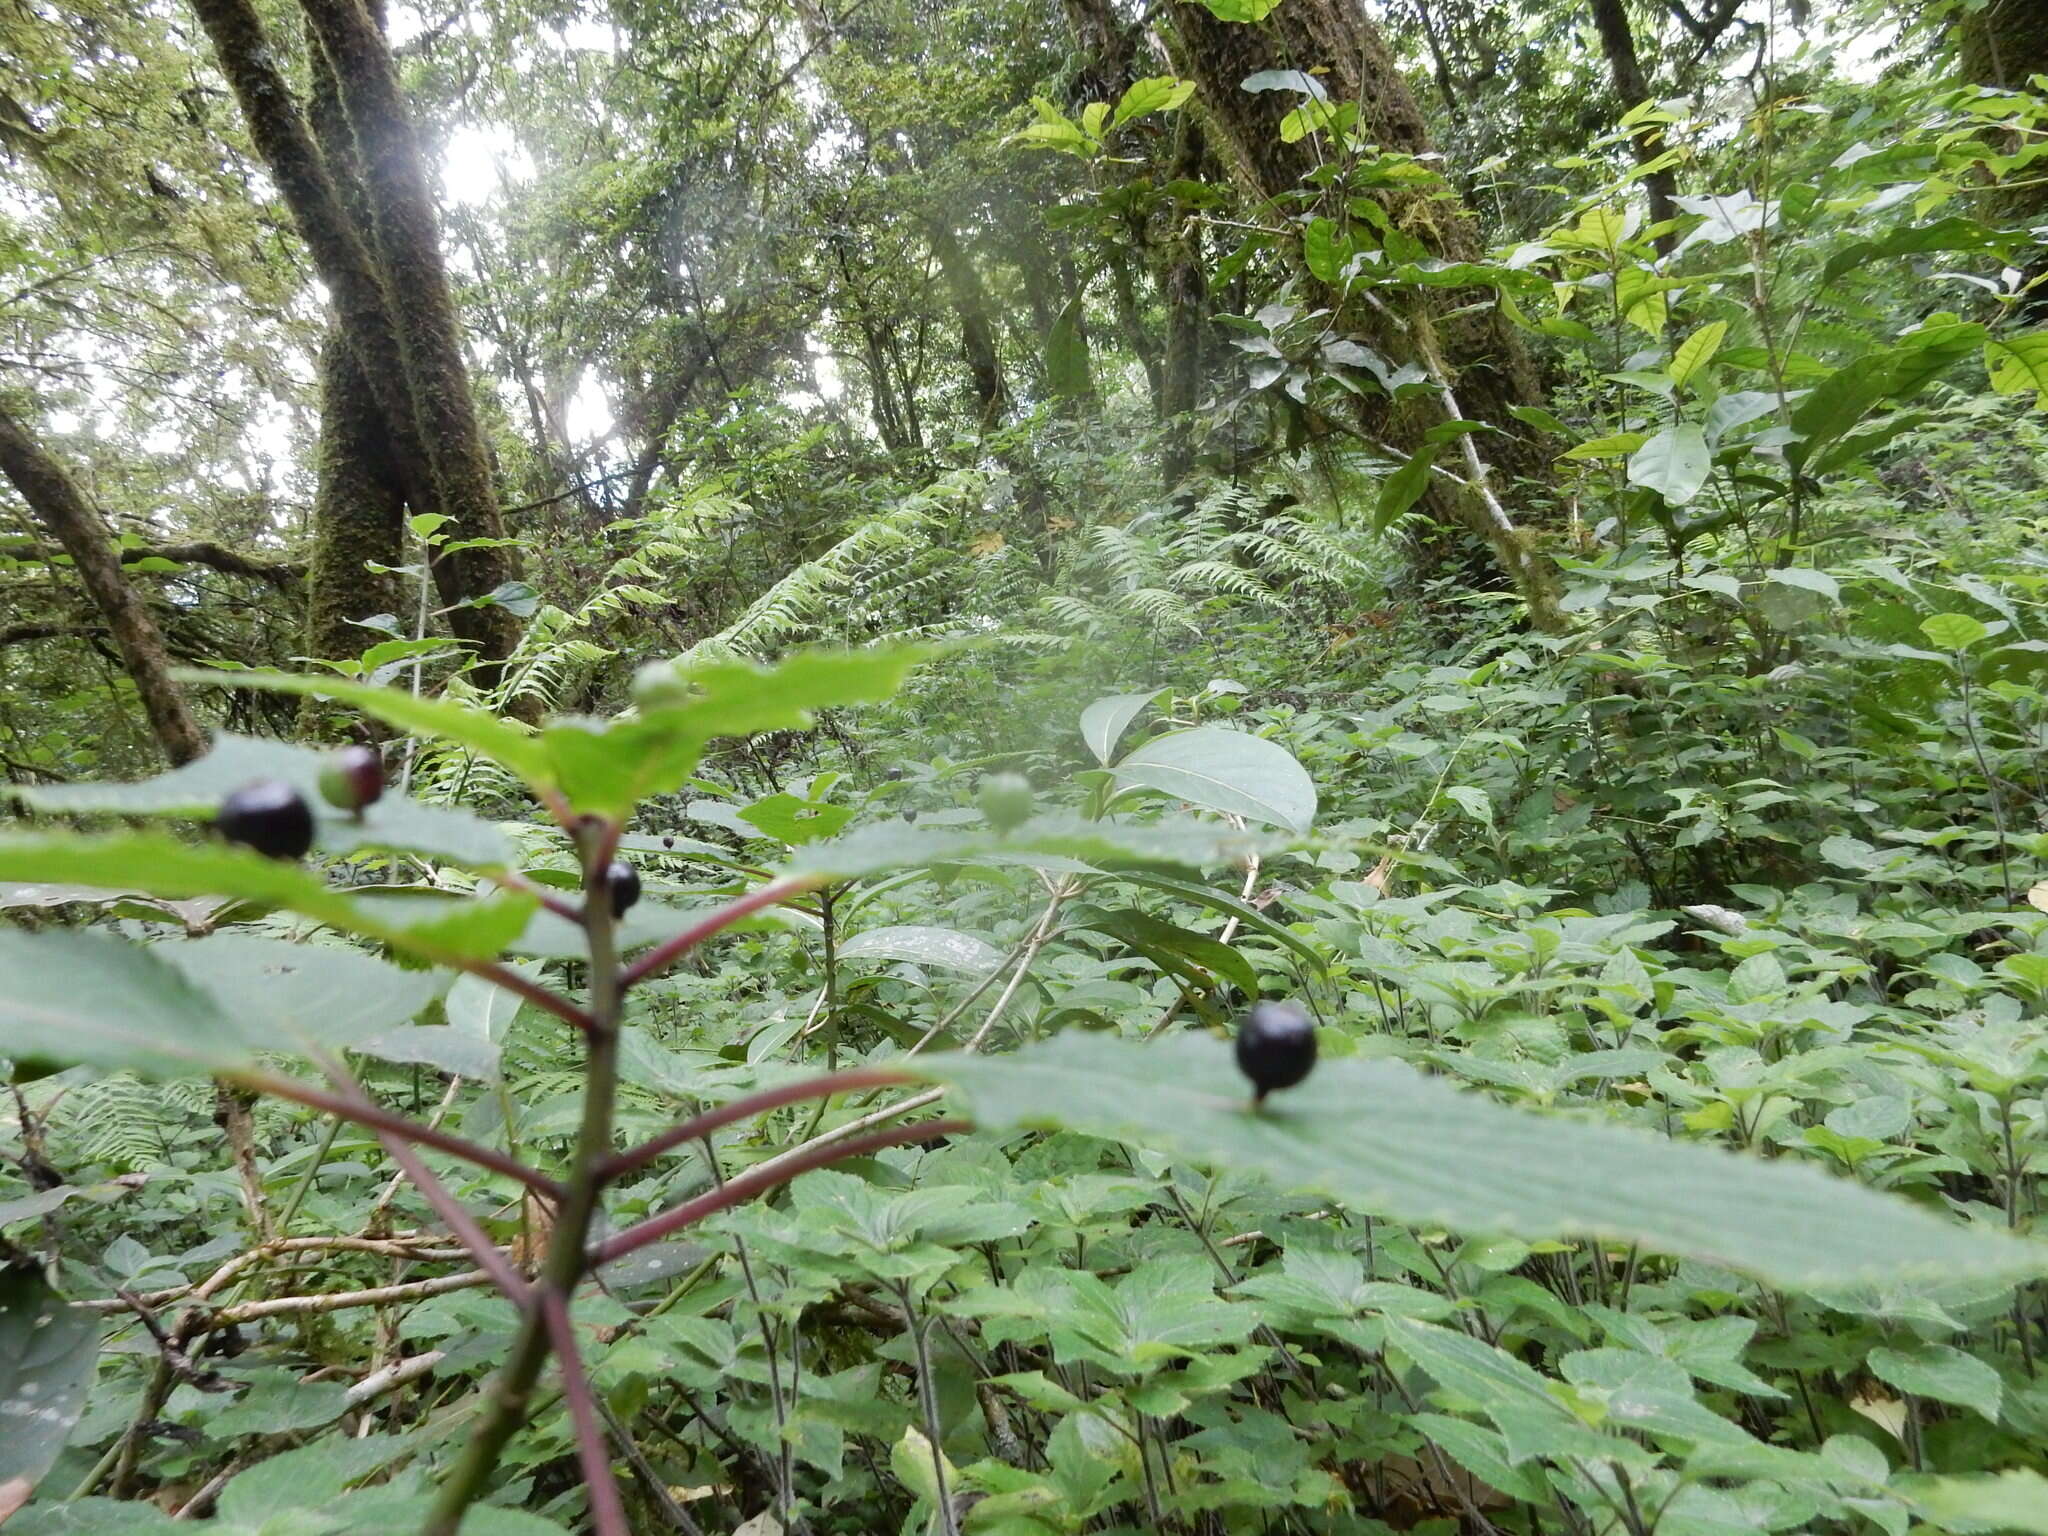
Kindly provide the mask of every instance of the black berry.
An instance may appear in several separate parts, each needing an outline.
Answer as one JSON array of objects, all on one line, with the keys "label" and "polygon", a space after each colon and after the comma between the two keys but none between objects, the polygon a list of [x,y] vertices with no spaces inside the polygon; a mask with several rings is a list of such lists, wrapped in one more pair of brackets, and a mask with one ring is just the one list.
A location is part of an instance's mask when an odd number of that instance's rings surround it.
[{"label": "black berry", "polygon": [[1313,1023],[1307,1013],[1294,1003],[1255,1003],[1238,1027],[1235,1044],[1236,1062],[1255,1087],[1255,1103],[1272,1091],[1296,1086],[1308,1076],[1316,1062],[1316,1041]]},{"label": "black berry", "polygon": [[661,840],[663,848],[673,850],[675,843],[675,838],[671,835],[664,835]]},{"label": "black berry", "polygon": [[382,758],[375,748],[355,744],[332,754],[323,765],[317,785],[324,800],[339,809],[358,813],[381,798],[385,787]]},{"label": "black berry", "polygon": [[280,780],[261,780],[236,790],[223,801],[215,817],[215,828],[229,841],[244,845],[270,858],[292,861],[303,857],[311,848],[315,830],[312,813],[304,798],[290,785]]},{"label": "black berry", "polygon": [[614,918],[622,917],[639,901],[642,891],[641,878],[636,868],[627,861],[615,861],[606,868],[605,879]]}]

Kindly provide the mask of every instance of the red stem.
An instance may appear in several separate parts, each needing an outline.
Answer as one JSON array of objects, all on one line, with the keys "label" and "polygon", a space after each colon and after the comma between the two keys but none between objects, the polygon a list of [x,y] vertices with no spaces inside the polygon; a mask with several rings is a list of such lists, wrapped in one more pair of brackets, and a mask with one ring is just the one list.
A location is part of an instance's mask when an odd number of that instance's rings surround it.
[{"label": "red stem", "polygon": [[288,1078],[259,1071],[225,1075],[247,1087],[417,1143],[432,1147],[464,1161],[511,1178],[556,1201],[562,1197],[561,1187],[553,1180],[505,1154],[387,1110],[364,1098],[332,1094]]},{"label": "red stem", "polygon": [[880,1067],[854,1069],[767,1089],[710,1110],[680,1124],[650,1140],[614,1156],[600,1167],[600,1177],[609,1182],[639,1169],[670,1150],[705,1137],[732,1123],[804,1100],[907,1083],[915,1079],[897,1069]]},{"label": "red stem", "polygon": [[[510,967],[499,963],[451,956],[446,963],[483,979],[528,1001],[588,1034],[593,1026],[591,1017],[585,1010]],[[580,926],[583,920],[580,912],[573,918]]]},{"label": "red stem", "polygon": [[517,870],[507,869],[496,876],[500,884],[534,896],[543,908],[581,927],[584,919],[581,906],[559,895]]},{"label": "red stem", "polygon": [[543,1290],[537,1299],[560,1367],[562,1392],[575,1430],[579,1460],[589,1494],[592,1523],[597,1536],[632,1536],[611,1470],[608,1444],[596,1411],[593,1389],[586,1375],[563,1293],[552,1288]]},{"label": "red stem", "polygon": [[791,877],[764,885],[720,908],[681,933],[657,946],[626,967],[622,974],[622,987],[628,988],[666,968],[684,953],[743,918],[765,907],[777,904],[808,891],[823,883],[819,877]]},{"label": "red stem", "polygon": [[387,1152],[495,1284],[514,1304],[525,1305],[531,1297],[531,1288],[466,1209],[396,1133],[383,1131],[378,1135]]},{"label": "red stem", "polygon": [[806,1155],[773,1167],[763,1166],[738,1175],[719,1186],[668,1211],[634,1225],[589,1249],[589,1262],[595,1266],[615,1260],[804,1173],[844,1159],[900,1145],[971,1130],[971,1123],[961,1119],[943,1119],[890,1128],[822,1147]]}]

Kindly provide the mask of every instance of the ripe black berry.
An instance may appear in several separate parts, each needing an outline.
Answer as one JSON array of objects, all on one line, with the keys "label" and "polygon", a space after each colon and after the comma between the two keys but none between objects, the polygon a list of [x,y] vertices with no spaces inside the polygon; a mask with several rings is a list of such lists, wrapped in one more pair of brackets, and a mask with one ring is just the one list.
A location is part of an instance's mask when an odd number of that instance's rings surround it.
[{"label": "ripe black berry", "polygon": [[1253,1005],[1239,1026],[1235,1042],[1236,1063],[1253,1084],[1255,1103],[1274,1090],[1296,1086],[1308,1076],[1316,1062],[1316,1040],[1313,1023],[1306,1012],[1295,1004],[1263,1002]]},{"label": "ripe black berry", "polygon": [[664,835],[661,840],[664,849],[673,850],[675,843],[675,838],[671,835]]},{"label": "ripe black berry", "polygon": [[627,861],[614,861],[607,867],[605,878],[614,918],[620,918],[638,902],[642,892],[641,878],[636,868]]},{"label": "ripe black berry", "polygon": [[272,858],[292,861],[303,857],[311,848],[315,830],[312,813],[304,798],[290,785],[280,780],[261,780],[236,790],[223,801],[215,817],[215,826],[223,837]]},{"label": "ripe black berry", "polygon": [[374,748],[353,744],[333,754],[322,766],[318,782],[320,793],[327,802],[341,810],[358,813],[381,798],[384,790],[384,775],[381,757]]}]

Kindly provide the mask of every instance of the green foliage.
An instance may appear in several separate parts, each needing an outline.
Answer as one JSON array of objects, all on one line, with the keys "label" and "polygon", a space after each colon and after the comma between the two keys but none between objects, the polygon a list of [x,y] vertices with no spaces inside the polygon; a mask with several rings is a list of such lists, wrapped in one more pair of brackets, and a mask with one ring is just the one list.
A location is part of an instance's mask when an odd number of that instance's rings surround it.
[{"label": "green foliage", "polygon": [[[1686,9],[1629,6],[1651,100],[1616,101],[1592,25],[1568,7],[1371,7],[1396,66],[1368,102],[1336,101],[1307,0],[1193,0],[1146,15],[1176,73],[1087,8],[886,4],[831,18],[744,5],[430,15],[400,53],[421,123],[503,159],[499,177],[443,168],[480,397],[530,580],[443,590],[462,529],[410,505],[405,615],[362,611],[363,652],[306,660],[293,634],[316,317],[216,82],[157,17],[100,8],[0,21],[0,148],[30,169],[0,231],[3,351],[107,512],[215,749],[158,774],[116,651],[35,529],[1,541],[0,756],[25,822],[0,837],[0,1516],[10,1532],[433,1530],[459,1495],[470,1534],[650,1530],[1029,1536],[1531,1531],[1561,1536],[2047,1530],[2041,1175],[2048,1158],[2048,730],[2039,552],[2048,461],[2037,229],[2048,108],[1962,77],[1938,7],[1901,23],[1877,78],[1838,45],[1878,7]],[[281,865],[208,834],[223,795],[279,778],[315,803],[314,852]],[[1257,1104],[1225,1041],[1259,1000],[1312,1015],[1319,1065]],[[314,797],[323,755],[290,731],[374,741],[393,787],[358,817]],[[506,666],[483,664],[444,629],[480,603],[527,623]],[[587,870],[627,860],[646,893],[618,922],[582,909]],[[1558,629],[1527,627],[1515,550],[1557,582]],[[1270,112],[1272,144],[1224,142],[1237,95]],[[1300,146],[1301,186],[1246,191],[1275,147]],[[503,1455],[475,1465],[503,1401],[524,1404]],[[1678,216],[1655,225],[1641,184],[1670,170]],[[1546,398],[1489,399],[1528,360]],[[284,568],[239,573],[207,540]]]}]

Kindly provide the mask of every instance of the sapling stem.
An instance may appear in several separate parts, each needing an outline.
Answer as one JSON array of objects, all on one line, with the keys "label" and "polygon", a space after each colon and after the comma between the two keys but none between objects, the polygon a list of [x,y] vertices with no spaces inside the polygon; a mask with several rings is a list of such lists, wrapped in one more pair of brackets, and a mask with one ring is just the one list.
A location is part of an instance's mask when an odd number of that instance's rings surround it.
[{"label": "sapling stem", "polygon": [[808,1099],[903,1084],[914,1080],[908,1074],[889,1068],[862,1068],[821,1076],[763,1090],[702,1113],[648,1141],[610,1158],[603,1166],[603,1176],[610,1181],[632,1172],[675,1148],[706,1137],[731,1124]]},{"label": "sapling stem", "polygon": [[896,1127],[819,1147],[805,1157],[749,1170],[729,1179],[724,1185],[620,1232],[589,1250],[591,1263],[601,1266],[802,1174],[842,1160],[895,1146],[971,1130],[970,1121],[947,1119]]},{"label": "sapling stem", "polygon": [[627,989],[664,970],[682,955],[755,911],[790,900],[823,884],[822,877],[792,877],[771,882],[737,898],[668,940],[650,950],[624,969],[621,986]]}]

